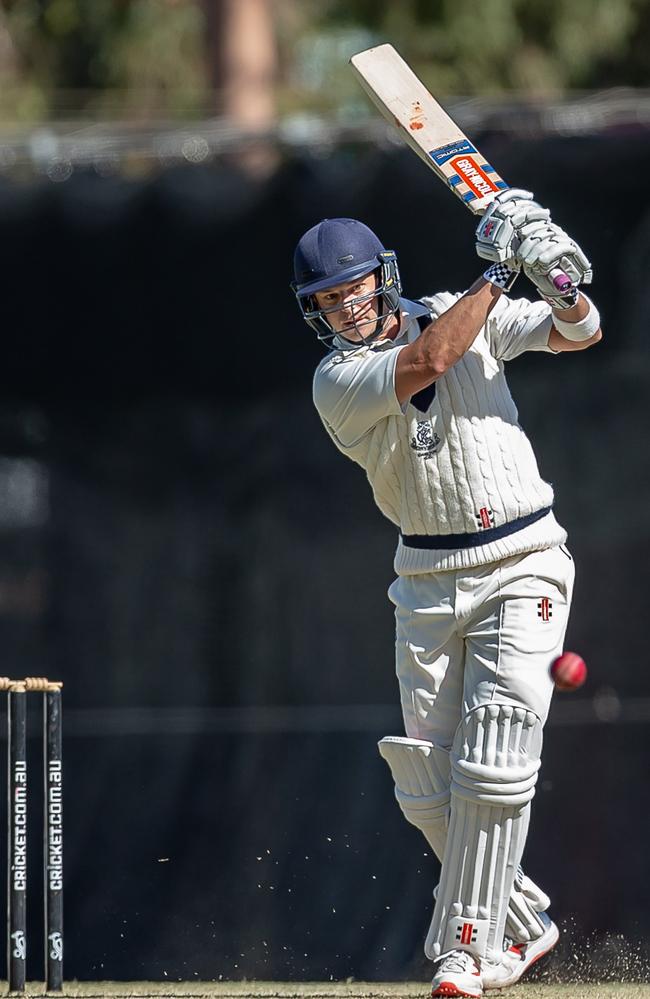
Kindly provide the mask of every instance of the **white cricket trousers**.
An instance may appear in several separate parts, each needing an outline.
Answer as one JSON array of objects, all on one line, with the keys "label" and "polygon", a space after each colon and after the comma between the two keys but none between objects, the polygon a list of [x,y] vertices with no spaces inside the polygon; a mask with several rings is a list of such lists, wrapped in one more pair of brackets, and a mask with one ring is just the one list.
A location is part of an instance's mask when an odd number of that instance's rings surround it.
[{"label": "white cricket trousers", "polygon": [[513,557],[477,567],[398,577],[387,592],[396,609],[396,666],[406,736],[429,741],[443,748],[451,748],[458,723],[472,708],[492,702],[522,706],[535,712],[545,723],[553,690],[549,669],[554,658],[562,652],[574,581],[574,562],[564,545]]}]

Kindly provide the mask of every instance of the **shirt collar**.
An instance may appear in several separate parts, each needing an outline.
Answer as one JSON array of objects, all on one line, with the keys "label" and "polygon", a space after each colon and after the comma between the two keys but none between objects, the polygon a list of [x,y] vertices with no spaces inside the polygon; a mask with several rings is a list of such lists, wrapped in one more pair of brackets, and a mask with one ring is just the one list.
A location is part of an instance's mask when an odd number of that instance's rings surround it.
[{"label": "shirt collar", "polygon": [[352,350],[386,350],[396,346],[411,342],[419,336],[420,330],[416,320],[421,316],[430,315],[430,310],[420,302],[400,298],[401,332],[392,340],[380,340],[375,343],[367,344],[361,344],[357,347],[350,348],[349,342],[337,336],[332,342],[335,349],[341,349],[348,353]]}]

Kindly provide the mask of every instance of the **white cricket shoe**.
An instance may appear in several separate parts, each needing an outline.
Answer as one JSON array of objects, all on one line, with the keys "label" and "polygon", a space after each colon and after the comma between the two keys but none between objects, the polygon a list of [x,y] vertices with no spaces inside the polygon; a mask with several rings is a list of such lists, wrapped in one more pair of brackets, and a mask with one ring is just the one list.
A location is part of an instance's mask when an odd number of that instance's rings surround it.
[{"label": "white cricket shoe", "polygon": [[544,923],[546,927],[542,936],[533,941],[521,944],[512,944],[504,952],[502,960],[497,964],[483,962],[481,968],[481,976],[484,989],[499,989],[514,985],[533,964],[552,950],[559,938],[559,931],[557,927],[545,913],[539,913],[539,917]]},{"label": "white cricket shoe", "polygon": [[483,994],[483,988],[480,968],[477,959],[468,952],[455,949],[440,959],[432,981],[431,997],[470,997],[470,999],[480,999]]}]

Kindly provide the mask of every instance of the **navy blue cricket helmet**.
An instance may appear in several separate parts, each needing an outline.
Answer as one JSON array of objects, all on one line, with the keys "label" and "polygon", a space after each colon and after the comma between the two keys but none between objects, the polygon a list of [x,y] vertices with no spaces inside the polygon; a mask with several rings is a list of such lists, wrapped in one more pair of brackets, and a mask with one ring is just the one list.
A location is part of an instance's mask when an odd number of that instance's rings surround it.
[{"label": "navy blue cricket helmet", "polygon": [[[371,298],[379,298],[379,320],[371,336],[365,336],[358,330],[359,335],[364,343],[372,342],[382,333],[389,318],[398,312],[401,286],[395,253],[386,249],[373,231],[360,221],[346,218],[324,219],[306,232],[298,242],[294,256],[294,280],[291,286],[296,296],[304,319],[316,332],[319,340],[331,348],[333,339],[340,335],[329,323],[326,310],[319,308],[314,293],[366,276],[376,270],[378,277],[377,286],[371,295],[356,300],[360,303]],[[358,347],[359,343],[350,341],[350,347]]]}]

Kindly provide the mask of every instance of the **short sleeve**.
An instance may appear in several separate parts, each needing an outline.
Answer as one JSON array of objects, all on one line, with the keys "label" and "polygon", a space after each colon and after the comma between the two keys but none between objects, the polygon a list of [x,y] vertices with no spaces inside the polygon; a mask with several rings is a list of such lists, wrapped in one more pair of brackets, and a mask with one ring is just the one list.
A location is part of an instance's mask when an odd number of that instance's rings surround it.
[{"label": "short sleeve", "polygon": [[345,354],[334,355],[325,359],[316,371],[313,388],[314,403],[326,427],[342,447],[352,447],[382,419],[392,415],[401,415],[403,411],[395,393],[395,368],[400,346],[386,350],[378,351],[366,350]]},{"label": "short sleeve", "polygon": [[531,302],[526,299],[512,299],[502,296],[490,315],[485,327],[490,350],[494,357],[508,362],[526,351],[543,351],[554,353],[548,345],[552,325],[551,308],[545,301]]},{"label": "short sleeve", "polygon": [[442,292],[437,294],[429,296],[423,296],[420,300],[430,311],[432,318],[437,319],[445,312],[449,310],[462,296],[462,292],[454,293],[446,292]]}]

